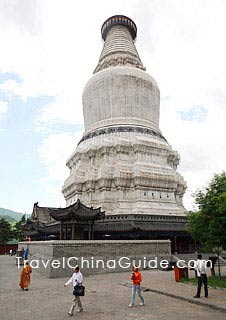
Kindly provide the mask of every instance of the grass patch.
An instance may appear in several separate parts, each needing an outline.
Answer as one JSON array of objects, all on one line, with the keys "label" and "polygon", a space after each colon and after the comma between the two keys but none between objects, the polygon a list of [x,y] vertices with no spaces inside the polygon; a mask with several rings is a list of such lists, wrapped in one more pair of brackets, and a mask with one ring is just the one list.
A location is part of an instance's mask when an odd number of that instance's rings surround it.
[{"label": "grass patch", "polygon": [[[216,277],[208,277],[208,285],[212,287],[226,288],[226,276],[222,276],[221,278],[218,276],[214,276]],[[187,278],[183,279],[184,282],[188,282],[192,283],[197,284],[197,278],[190,278],[188,279]]]}]

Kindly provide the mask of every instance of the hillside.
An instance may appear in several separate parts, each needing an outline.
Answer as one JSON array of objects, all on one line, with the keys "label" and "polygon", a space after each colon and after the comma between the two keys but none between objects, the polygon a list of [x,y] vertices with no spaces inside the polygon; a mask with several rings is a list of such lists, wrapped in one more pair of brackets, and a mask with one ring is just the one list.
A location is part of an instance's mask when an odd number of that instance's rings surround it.
[{"label": "hillside", "polygon": [[11,223],[15,223],[18,221],[16,220],[10,216],[8,215],[1,215],[0,213],[0,218],[3,218]]},{"label": "hillside", "polygon": [[17,221],[19,221],[21,218],[23,214],[18,212],[15,212],[15,211],[3,208],[0,208],[0,216],[8,216],[12,218]]}]

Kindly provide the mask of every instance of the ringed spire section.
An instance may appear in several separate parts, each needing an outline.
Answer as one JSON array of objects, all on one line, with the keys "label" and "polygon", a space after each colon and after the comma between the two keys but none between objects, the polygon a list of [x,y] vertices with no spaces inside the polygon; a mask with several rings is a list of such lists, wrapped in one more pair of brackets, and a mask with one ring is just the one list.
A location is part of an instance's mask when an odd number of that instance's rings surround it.
[{"label": "ringed spire section", "polygon": [[145,69],[134,44],[134,40],[137,34],[137,28],[135,23],[129,18],[125,16],[121,15],[117,15],[111,17],[104,22],[102,26],[101,31],[102,39],[105,41],[103,49],[100,56],[98,64],[94,72],[95,73],[107,68],[115,66],[130,66],[139,68],[144,71]]}]

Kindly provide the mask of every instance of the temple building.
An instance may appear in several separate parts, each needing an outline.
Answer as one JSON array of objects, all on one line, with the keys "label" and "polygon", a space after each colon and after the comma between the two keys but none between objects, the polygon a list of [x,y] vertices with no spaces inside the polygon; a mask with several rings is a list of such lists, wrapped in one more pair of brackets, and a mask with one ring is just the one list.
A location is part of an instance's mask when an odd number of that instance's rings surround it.
[{"label": "temple building", "polygon": [[[70,174],[64,183],[62,191],[66,201],[66,208],[59,210],[49,210],[46,228],[55,226],[55,230],[58,238],[68,238],[66,229],[62,229],[63,225],[71,230],[69,238],[84,238],[81,234],[81,226],[85,229],[86,238],[105,239],[170,239],[172,243],[172,251],[190,251],[192,244],[191,239],[186,230],[187,220],[187,214],[182,201],[186,188],[186,184],[183,178],[176,170],[180,160],[179,154],[174,150],[163,135],[159,127],[160,105],[160,92],[155,79],[148,74],[140,58],[134,43],[137,35],[137,28],[135,24],[130,18],[120,15],[116,15],[106,20],[102,25],[101,33],[104,44],[101,54],[93,75],[86,84],[82,95],[85,131],[75,151],[67,161],[67,166],[70,170]],[[85,227],[81,221],[77,227],[79,231],[76,236],[76,227],[72,224],[77,220],[75,211],[78,201],[88,209],[99,208],[99,213],[85,209],[88,218],[90,214],[95,216],[96,223],[87,222]],[[105,219],[99,219],[100,212],[105,212]],[[68,218],[68,222],[63,221]]]},{"label": "temple building", "polygon": [[88,207],[81,203],[78,199],[77,202],[65,208],[61,208],[43,207],[39,206],[37,202],[34,204],[33,211],[31,216],[26,222],[23,227],[25,235],[33,240],[52,240],[56,239],[63,240],[86,240],[84,239],[91,240],[94,238],[94,227],[95,221],[105,219],[105,213],[99,208],[95,209],[91,207]]}]

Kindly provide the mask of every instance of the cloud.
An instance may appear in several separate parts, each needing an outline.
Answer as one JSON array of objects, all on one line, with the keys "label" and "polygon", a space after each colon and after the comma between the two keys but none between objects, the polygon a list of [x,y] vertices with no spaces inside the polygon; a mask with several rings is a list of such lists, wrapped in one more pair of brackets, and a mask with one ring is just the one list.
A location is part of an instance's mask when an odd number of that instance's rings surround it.
[{"label": "cloud", "polygon": [[8,103],[4,101],[0,101],[0,118],[1,116],[2,115],[6,113],[7,113],[8,109]]},{"label": "cloud", "polygon": [[200,122],[204,121],[207,115],[207,109],[201,106],[190,107],[187,111],[178,111],[179,116],[180,114],[181,120],[188,121],[196,120],[196,121]]},{"label": "cloud", "polygon": [[41,185],[42,190],[49,195],[49,199],[46,199],[43,205],[48,206],[65,206],[65,201],[61,192],[61,189],[65,179],[69,176],[69,170],[66,166],[66,161],[69,156],[74,152],[78,142],[81,138],[83,132],[75,130],[75,133],[68,133],[64,132],[50,135],[45,139],[42,142],[38,150],[38,155],[40,162],[44,165],[46,174],[36,182]]},{"label": "cloud", "polygon": [[161,123],[161,127],[164,135],[167,139],[179,153],[181,156],[181,160],[179,170],[184,177],[188,185],[188,189],[184,199],[184,202],[187,209],[192,209],[194,204],[193,193],[207,184],[211,179],[214,173],[218,173],[225,170],[226,151],[225,146],[225,129],[226,111],[224,105],[220,103],[216,104],[217,105],[211,103],[211,99],[209,99],[209,104],[205,105],[204,109],[208,111],[205,118],[200,121],[194,117],[188,121],[179,115],[178,111],[166,106],[168,100],[163,101],[164,112],[162,112]]},{"label": "cloud", "polygon": [[10,0],[10,2],[7,0],[1,0],[0,5],[0,23],[2,28],[7,29],[15,28],[25,31],[35,32],[37,29],[40,22],[39,5],[39,1],[35,0],[30,1],[24,0]]},{"label": "cloud", "polygon": [[24,94],[22,85],[16,81],[12,79],[10,79],[0,84],[0,90],[5,93],[5,95],[9,98],[7,99],[11,99],[14,95],[19,96],[24,100],[28,97],[24,95]]},{"label": "cloud", "polygon": [[82,136],[82,131],[78,131],[72,134],[64,132],[49,135],[46,139],[43,140],[41,145],[38,150],[38,155],[41,162],[45,165],[46,169],[46,175],[45,177],[46,181],[57,181],[63,183],[66,178],[69,174],[69,170],[66,166],[66,161],[69,156],[73,153],[78,143]]},{"label": "cloud", "polygon": [[39,126],[43,126],[44,125],[48,126],[52,123],[53,124],[59,123],[64,124],[62,123],[78,125],[83,123],[83,117],[81,107],[79,106],[76,107],[74,104],[73,98],[67,97],[66,95],[63,97],[57,97],[52,101],[47,104],[44,105],[40,111],[39,115],[36,119],[35,123]]}]

